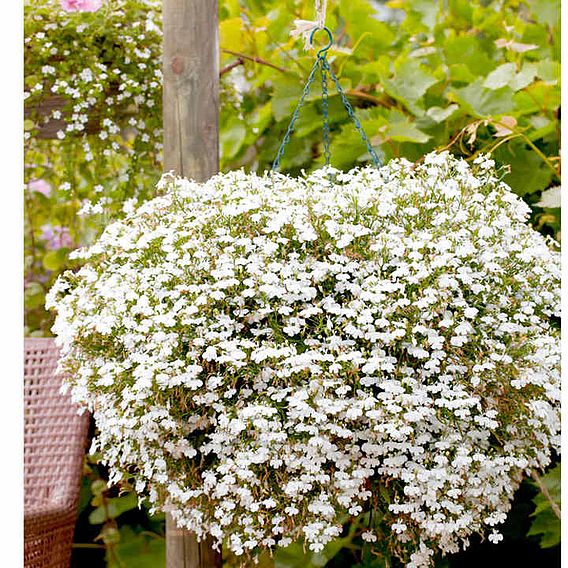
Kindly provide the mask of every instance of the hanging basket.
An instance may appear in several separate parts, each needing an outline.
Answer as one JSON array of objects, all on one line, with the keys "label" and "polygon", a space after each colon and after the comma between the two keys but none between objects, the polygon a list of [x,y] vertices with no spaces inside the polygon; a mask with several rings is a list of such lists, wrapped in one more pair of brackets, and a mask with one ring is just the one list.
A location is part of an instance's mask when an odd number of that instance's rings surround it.
[{"label": "hanging basket", "polygon": [[314,552],[339,535],[347,517],[367,513],[365,538],[414,566],[428,566],[435,551],[454,552],[475,532],[491,531],[505,519],[513,494],[525,474],[547,465],[559,442],[559,331],[554,322],[560,304],[560,254],[527,223],[529,208],[498,179],[491,160],[480,156],[472,166],[445,153],[427,155],[420,166],[396,159],[380,169],[365,168],[343,173],[326,168],[296,179],[280,174],[258,176],[240,171],[217,175],[203,185],[166,174],[158,187],[165,193],[107,228],[97,243],[75,255],[86,263],[79,271],[63,275],[49,294],[48,305],[58,313],[55,328],[74,399],[93,412],[100,432],[93,448],[103,453],[113,481],[127,479],[158,509],[171,512],[178,524],[202,536],[209,534],[244,558],[302,537]]}]

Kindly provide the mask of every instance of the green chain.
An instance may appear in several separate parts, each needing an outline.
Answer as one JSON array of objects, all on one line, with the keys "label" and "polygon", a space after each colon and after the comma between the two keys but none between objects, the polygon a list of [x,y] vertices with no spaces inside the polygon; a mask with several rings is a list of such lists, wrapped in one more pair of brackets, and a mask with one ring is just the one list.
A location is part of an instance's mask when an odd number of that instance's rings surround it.
[{"label": "green chain", "polygon": [[316,31],[322,30],[328,34],[328,44],[318,51],[316,59],[297,105],[293,113],[287,130],[280,145],[272,166],[272,171],[279,171],[281,159],[295,127],[296,121],[308,95],[318,69],[320,70],[321,78],[323,122],[323,142],[325,165],[330,165],[331,158],[330,143],[328,76],[332,79],[341,98],[342,102],[362,139],[365,144],[373,163],[377,168],[381,167],[382,162],[373,147],[370,140],[365,132],[337,78],[327,60],[327,53],[333,42],[332,32],[325,26],[324,28],[315,28],[310,35],[310,42],[313,46],[313,37]]}]

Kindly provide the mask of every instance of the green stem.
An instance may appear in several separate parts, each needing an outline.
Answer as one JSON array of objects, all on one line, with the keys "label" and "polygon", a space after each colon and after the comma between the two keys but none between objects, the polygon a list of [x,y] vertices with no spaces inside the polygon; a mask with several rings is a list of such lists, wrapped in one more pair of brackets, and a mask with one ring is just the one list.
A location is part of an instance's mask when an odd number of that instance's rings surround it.
[{"label": "green stem", "polygon": [[537,154],[546,164],[552,171],[558,180],[560,180],[560,177],[556,168],[550,161],[542,152],[526,135],[522,133],[518,133],[525,141]]},{"label": "green stem", "polygon": [[552,510],[559,520],[561,520],[561,510],[557,503],[554,500],[547,489],[539,475],[533,470],[531,476],[538,486],[541,492],[544,496],[549,502]]},{"label": "green stem", "polygon": [[291,73],[288,69],[285,69],[274,64],[260,57],[256,56],[252,56],[225,48],[221,48],[222,52],[244,59],[267,66],[286,74]]},{"label": "green stem", "polygon": [[522,138],[545,163],[552,171],[558,180],[560,180],[560,177],[558,173],[557,168],[553,165],[549,159],[522,131],[516,130],[511,129],[508,125],[498,122],[499,125],[509,128],[513,134],[517,136]]},{"label": "green stem", "polygon": [[466,161],[471,161],[475,159],[479,154],[486,152],[492,153],[496,148],[509,141],[520,136],[520,134],[512,134],[502,138],[496,143],[492,147],[489,143],[486,147],[480,149],[466,159]]}]

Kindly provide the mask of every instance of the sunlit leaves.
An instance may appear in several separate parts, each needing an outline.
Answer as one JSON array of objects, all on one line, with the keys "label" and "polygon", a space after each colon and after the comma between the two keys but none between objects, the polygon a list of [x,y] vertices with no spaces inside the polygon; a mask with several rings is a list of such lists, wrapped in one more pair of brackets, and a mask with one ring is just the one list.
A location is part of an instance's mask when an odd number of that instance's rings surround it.
[{"label": "sunlit leaves", "polygon": [[451,38],[446,41],[443,47],[447,64],[463,64],[476,76],[481,75],[485,75],[496,66],[478,39],[474,36],[466,35]]},{"label": "sunlit leaves", "polygon": [[481,118],[497,114],[509,112],[514,109],[513,97],[513,91],[507,86],[494,90],[485,87],[481,78],[463,88],[455,88],[449,95],[450,100],[457,102],[470,114],[475,117]]},{"label": "sunlit leaves", "polygon": [[492,90],[497,90],[510,84],[516,76],[516,65],[513,63],[505,63],[494,70],[488,75],[483,84],[483,86]]},{"label": "sunlit leaves", "polygon": [[457,104],[449,104],[446,108],[442,108],[437,106],[433,106],[427,109],[426,114],[431,119],[436,123],[442,122],[447,119],[453,115],[458,111],[459,107]]},{"label": "sunlit leaves", "polygon": [[428,89],[438,81],[426,67],[422,65],[415,59],[400,58],[394,65],[394,77],[391,79],[385,79],[383,83],[385,89],[389,95],[403,103],[413,114],[420,114],[418,103],[422,98]]}]

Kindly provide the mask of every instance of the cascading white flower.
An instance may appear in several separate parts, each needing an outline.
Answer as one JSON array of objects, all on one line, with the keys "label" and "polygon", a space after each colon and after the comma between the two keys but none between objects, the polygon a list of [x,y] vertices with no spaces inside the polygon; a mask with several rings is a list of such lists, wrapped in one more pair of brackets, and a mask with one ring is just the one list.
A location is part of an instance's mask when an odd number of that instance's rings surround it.
[{"label": "cascading white flower", "polygon": [[340,533],[345,516],[375,510],[364,539],[415,566],[429,566],[435,552],[456,552],[474,532],[491,531],[505,519],[514,492],[524,475],[549,463],[552,451],[559,451],[560,403],[559,349],[560,258],[555,246],[527,224],[529,208],[498,179],[492,160],[483,155],[471,165],[444,152],[428,154],[419,166],[397,158],[381,169],[364,168],[345,173],[324,169],[297,179],[278,174],[261,176],[240,171],[217,175],[203,185],[166,174],[158,187],[164,193],[108,227],[96,244],[75,254],[85,266],[60,278],[48,296],[48,306],[58,311],[54,331],[62,348],[61,368],[67,371],[74,399],[93,411],[100,432],[94,446],[104,454],[114,481],[127,477],[158,509],[170,511],[179,525],[226,542],[233,553],[249,555],[303,537],[315,552]]}]

